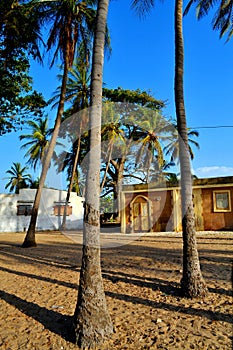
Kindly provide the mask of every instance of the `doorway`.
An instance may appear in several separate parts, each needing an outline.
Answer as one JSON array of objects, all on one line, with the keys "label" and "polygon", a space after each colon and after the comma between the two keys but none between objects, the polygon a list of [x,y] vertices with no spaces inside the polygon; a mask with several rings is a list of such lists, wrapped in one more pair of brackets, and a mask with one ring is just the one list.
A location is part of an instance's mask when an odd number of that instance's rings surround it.
[{"label": "doorway", "polygon": [[131,209],[131,231],[134,232],[147,232],[151,231],[151,204],[147,197],[141,196],[136,196],[130,205]]}]

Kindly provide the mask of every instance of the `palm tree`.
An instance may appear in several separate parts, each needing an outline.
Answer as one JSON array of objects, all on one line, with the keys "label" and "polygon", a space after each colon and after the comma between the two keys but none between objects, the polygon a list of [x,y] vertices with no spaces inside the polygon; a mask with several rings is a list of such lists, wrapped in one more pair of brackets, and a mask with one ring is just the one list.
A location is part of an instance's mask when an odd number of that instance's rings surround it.
[{"label": "palm tree", "polygon": [[[78,51],[78,54],[75,65],[69,70],[67,82],[66,97],[66,101],[72,102],[72,106],[67,112],[67,116],[63,119],[70,118],[78,118],[76,134],[77,134],[77,140],[74,141],[72,149],[74,151],[69,155],[71,156],[69,164],[70,167],[69,172],[69,183],[66,198],[66,200],[61,228],[62,230],[66,230],[66,210],[69,202],[70,196],[73,186],[74,181],[77,176],[77,165],[78,163],[81,145],[82,130],[87,122],[87,111],[80,112],[88,107],[90,102],[90,80],[91,78],[89,70],[89,53],[86,52],[84,43],[82,43]],[[59,88],[58,88],[51,102],[54,101],[58,98],[58,94]],[[71,115],[76,115],[76,116],[69,117]],[[61,79],[61,76],[58,77]]]},{"label": "palm tree", "polygon": [[152,161],[156,158],[156,164],[157,162],[156,170],[160,173],[162,168],[164,164],[164,157],[162,144],[161,142],[167,139],[171,134],[172,130],[172,126],[169,121],[165,120],[164,118],[158,110],[145,110],[143,113],[143,120],[139,121],[137,129],[134,135],[134,140],[137,140],[139,143],[139,148],[138,153],[136,157],[136,164],[142,165],[147,173],[146,180],[148,184],[150,177],[150,169]]},{"label": "palm tree", "polygon": [[[188,297],[204,296],[207,292],[207,288],[201,272],[197,248],[194,213],[192,197],[192,181],[190,161],[188,150],[188,139],[186,119],[184,100],[184,89],[183,84],[184,72],[183,68],[184,62],[183,26],[183,0],[175,0],[175,7],[174,11],[175,23],[175,79],[174,84],[175,98],[176,114],[179,137],[179,155],[180,161],[181,183],[182,216],[183,240],[183,275],[181,283],[182,292]],[[133,6],[144,12],[149,10],[154,4],[155,0],[133,0]]]},{"label": "palm tree", "polygon": [[40,12],[42,19],[47,20],[49,24],[54,23],[51,27],[47,44],[48,51],[55,47],[55,52],[51,64],[52,67],[59,53],[63,61],[63,71],[59,102],[53,132],[44,161],[40,178],[40,183],[35,196],[30,223],[25,239],[22,246],[27,247],[36,246],[35,237],[35,230],[39,205],[42,193],[42,190],[53,154],[62,119],[64,108],[66,92],[66,86],[69,68],[72,67],[77,46],[80,42],[85,40],[93,29],[93,23],[95,16],[95,11],[91,6],[93,5],[94,1],[85,2],[72,0],[49,1],[32,0],[31,5]]},{"label": "palm tree", "polygon": [[191,297],[203,296],[207,294],[207,288],[201,272],[197,248],[195,225],[194,212],[192,196],[192,179],[190,161],[188,150],[189,149],[187,127],[184,100],[184,91],[183,82],[184,72],[183,68],[184,64],[183,24],[183,0],[176,0],[175,5],[175,87],[175,101],[177,122],[179,137],[179,155],[180,161],[181,183],[182,216],[183,240],[183,275],[181,283],[182,290],[186,296]]},{"label": "palm tree", "polygon": [[[171,159],[172,162],[177,160],[179,157],[179,138],[178,127],[176,123],[173,123],[173,128],[171,137],[168,139],[168,143],[167,144],[164,148],[165,155],[170,155]],[[191,161],[192,160],[194,159],[194,154],[192,146],[194,146],[199,149],[200,147],[197,141],[194,140],[193,137],[197,137],[199,136],[199,132],[195,130],[192,130],[188,128],[187,132],[188,140],[188,149]]]},{"label": "palm tree", "polygon": [[208,14],[211,9],[216,5],[220,4],[219,5],[214,15],[212,22],[213,29],[220,32],[220,39],[223,35],[227,34],[227,40],[231,40],[230,39],[233,33],[233,0],[217,0],[213,1],[213,0],[209,1],[203,0],[190,0],[187,5],[185,9],[184,14],[186,15],[192,5],[196,4],[197,12],[197,18],[200,19],[204,16]]},{"label": "palm tree", "polygon": [[[145,122],[146,122],[145,110],[146,111],[154,113],[164,107],[164,102],[156,99],[152,95],[145,91],[138,90],[125,90],[119,87],[113,90],[105,88],[103,90],[103,94],[104,100],[114,102],[112,105],[104,104],[103,116],[107,115],[107,120],[103,122],[102,137],[104,142],[106,138],[109,140],[107,152],[108,158],[104,172],[101,189],[101,191],[105,185],[104,197],[113,191],[115,212],[117,212],[116,220],[120,222],[120,217],[121,213],[119,203],[119,196],[122,191],[122,183],[124,177],[133,177],[139,179],[138,175],[130,174],[124,174],[125,166],[126,162],[130,155],[132,156],[132,145],[135,146],[136,134],[139,127],[142,123],[142,115]],[[111,157],[113,152],[115,157]],[[143,109],[142,107],[147,107],[147,109]]]},{"label": "palm tree", "polygon": [[24,134],[19,136],[20,141],[21,140],[29,140],[29,141],[22,145],[21,148],[22,149],[28,148],[27,153],[26,151],[25,157],[29,158],[27,162],[27,164],[33,166],[34,170],[35,170],[39,162],[40,163],[41,163],[45,155],[49,142],[48,137],[51,135],[52,131],[48,129],[48,117],[43,118],[45,119],[39,119],[38,123],[35,121],[29,121],[27,122],[28,126],[32,129],[30,134]]},{"label": "palm tree", "polygon": [[22,167],[20,163],[16,162],[14,162],[10,169],[6,171],[6,173],[12,175],[8,177],[5,179],[9,179],[9,182],[8,182],[5,187],[6,189],[10,186],[9,191],[11,192],[15,191],[16,194],[18,194],[20,189],[25,188],[27,188],[31,180],[31,175],[27,173],[26,174],[27,167]]},{"label": "palm tree", "polygon": [[107,308],[102,279],[100,261],[100,169],[101,147],[101,124],[102,102],[102,83],[103,67],[104,47],[107,16],[109,0],[99,0],[98,2],[96,26],[93,51],[91,89],[91,106],[89,126],[90,139],[90,148],[88,164],[88,172],[86,180],[86,193],[84,207],[84,228],[82,264],[80,274],[79,290],[77,303],[74,318],[76,341],[81,348],[94,348],[96,344],[102,341],[112,333],[113,329],[110,317]]},{"label": "palm tree", "polygon": [[[86,51],[84,43],[82,43],[78,50],[76,60],[72,67],[69,69],[67,81],[66,96],[66,101],[71,103],[71,107],[68,111],[68,117],[74,113],[76,113],[81,110],[88,107],[90,102],[90,85],[91,77],[89,59],[89,55]],[[49,103],[54,103],[52,107],[53,109],[58,103],[60,94],[60,85],[54,93],[52,98],[50,99]],[[57,78],[61,81],[63,76],[60,73]]]},{"label": "palm tree", "polygon": [[[100,193],[101,193],[104,187],[106,180],[113,152],[113,148],[117,146],[117,144],[121,143],[121,147],[125,142],[124,137],[124,133],[122,129],[122,125],[120,120],[120,116],[117,116],[115,111],[114,104],[109,102],[105,102],[103,108],[102,119],[101,140],[102,138],[102,152],[106,154],[104,154],[105,164],[103,177],[101,182]],[[106,147],[103,147],[105,144],[106,142]]]}]

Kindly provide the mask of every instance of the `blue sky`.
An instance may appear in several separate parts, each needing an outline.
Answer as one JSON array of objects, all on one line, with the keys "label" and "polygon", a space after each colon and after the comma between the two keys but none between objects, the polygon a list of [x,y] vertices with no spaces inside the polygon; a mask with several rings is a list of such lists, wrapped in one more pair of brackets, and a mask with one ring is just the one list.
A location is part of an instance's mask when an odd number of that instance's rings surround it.
[{"label": "blue sky", "polygon": [[[194,173],[199,177],[207,177],[233,175],[232,151],[233,147],[233,128],[215,128],[217,126],[233,126],[233,101],[232,97],[233,73],[232,65],[233,59],[233,39],[225,44],[225,38],[219,40],[218,33],[211,30],[211,17],[207,17],[201,21],[197,22],[194,9],[184,19],[185,69],[184,81],[186,114],[189,127],[198,127],[200,150],[195,150],[195,158],[192,164]],[[130,8],[129,3],[124,0],[112,0],[109,9],[109,23],[112,46],[112,54],[109,60],[105,60],[104,75],[104,81],[107,87],[112,88],[121,87],[127,89],[135,89],[150,90],[157,99],[167,100],[167,106],[164,110],[164,116],[175,116],[174,99],[174,38],[173,1],[156,2],[156,8],[145,19],[140,20]],[[1,154],[0,185],[0,193],[4,192],[6,172],[14,162],[25,163],[18,139],[18,134],[14,133],[0,137]],[[40,67],[37,63],[33,63],[31,73],[34,79],[34,87],[43,93],[46,98],[50,97],[58,84],[56,78],[57,68],[50,70],[46,66]],[[55,111],[51,111],[49,115],[51,122],[54,118]],[[214,128],[202,128],[210,126]]]}]

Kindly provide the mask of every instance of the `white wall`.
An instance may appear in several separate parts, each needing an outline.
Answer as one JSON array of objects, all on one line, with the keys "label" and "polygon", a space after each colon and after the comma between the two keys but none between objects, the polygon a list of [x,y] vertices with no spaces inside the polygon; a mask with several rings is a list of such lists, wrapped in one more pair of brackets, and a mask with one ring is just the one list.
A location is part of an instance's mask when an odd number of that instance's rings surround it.
[{"label": "white wall", "polygon": [[[17,215],[17,205],[22,201],[33,201],[35,196],[36,190],[32,189],[23,189],[17,194],[0,194],[0,232],[19,232],[27,230],[31,216]],[[42,196],[38,214],[36,230],[58,230],[62,222],[62,216],[54,216],[54,207],[57,202],[65,202],[66,196],[66,191],[50,189],[45,188],[42,192]],[[82,228],[83,222],[83,198],[76,195],[76,193],[71,193],[69,206],[72,206],[72,215],[66,216],[66,226],[67,230],[77,230]]]}]

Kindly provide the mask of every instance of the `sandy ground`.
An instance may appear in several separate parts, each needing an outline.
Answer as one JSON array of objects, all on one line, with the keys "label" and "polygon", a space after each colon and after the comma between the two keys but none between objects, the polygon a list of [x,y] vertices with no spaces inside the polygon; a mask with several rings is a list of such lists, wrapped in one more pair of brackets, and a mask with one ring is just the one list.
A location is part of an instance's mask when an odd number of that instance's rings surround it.
[{"label": "sandy ground", "polygon": [[[232,304],[232,281],[233,233],[198,234],[198,246],[203,274],[209,288],[209,295],[203,300],[188,300],[179,296],[179,284],[182,266],[182,240],[179,234],[156,235],[147,237],[136,237],[130,242],[119,236],[109,239],[103,236],[104,248],[102,252],[102,269],[107,301],[115,331],[111,339],[98,348],[102,350],[114,349],[232,349],[233,329]],[[58,232],[37,234],[38,248],[23,249],[19,247],[25,235],[18,233],[0,234],[0,337],[0,349],[7,350],[30,349],[42,350],[79,349],[72,341],[70,333],[72,318],[77,298],[77,290],[81,257],[81,244]]]}]

